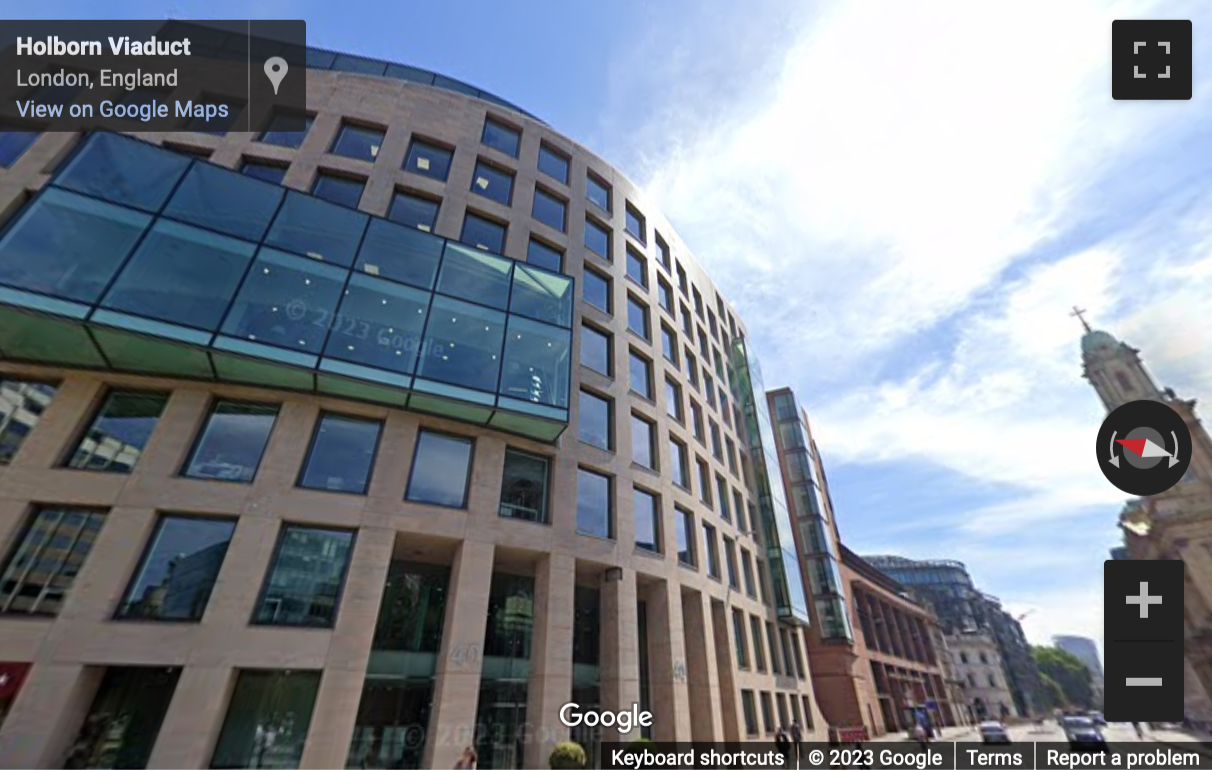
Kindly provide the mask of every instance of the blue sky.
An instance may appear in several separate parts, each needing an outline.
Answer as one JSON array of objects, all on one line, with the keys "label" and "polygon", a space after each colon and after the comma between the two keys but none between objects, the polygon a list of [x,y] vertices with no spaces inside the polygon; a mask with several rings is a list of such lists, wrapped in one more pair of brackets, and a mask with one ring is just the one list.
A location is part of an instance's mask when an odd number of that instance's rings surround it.
[{"label": "blue sky", "polygon": [[[133,18],[305,18],[311,44],[417,64],[474,83],[530,110],[623,170],[644,187],[740,311],[757,343],[768,385],[791,384],[810,407],[844,537],[854,550],[963,559],[981,586],[1022,614],[1028,635],[1039,643],[1060,632],[1102,637],[1102,560],[1119,539],[1114,523],[1124,496],[1103,480],[1091,449],[1103,409],[1080,375],[1079,326],[1066,314],[1075,303],[1089,309],[1091,320],[1141,349],[1157,380],[1190,397],[1212,397],[1212,337],[1203,312],[1212,293],[1212,220],[1209,203],[1212,51],[1201,30],[1212,29],[1212,6],[1186,3],[1004,2],[802,2],[798,0],[615,2],[303,2],[294,0],[139,2],[107,3],[109,16]],[[1110,22],[1117,18],[1189,18],[1195,25],[1195,98],[1189,102],[1113,102],[1110,97]],[[47,0],[34,6],[42,17],[92,18],[96,3]]]}]

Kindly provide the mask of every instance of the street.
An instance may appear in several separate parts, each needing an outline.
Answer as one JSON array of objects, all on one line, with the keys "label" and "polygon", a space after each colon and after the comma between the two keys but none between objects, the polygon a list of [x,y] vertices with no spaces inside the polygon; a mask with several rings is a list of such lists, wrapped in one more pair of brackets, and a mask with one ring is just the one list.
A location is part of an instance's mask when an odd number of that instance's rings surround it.
[{"label": "street", "polygon": [[[1151,730],[1145,727],[1143,739],[1138,737],[1131,724],[1114,723],[1101,730],[1110,744],[1146,741],[1154,741],[1166,743],[1177,742],[1190,742],[1201,740],[1191,734],[1180,730],[1168,729]],[[1048,719],[1042,725],[1030,724],[1019,724],[1008,727],[1013,742],[1065,742],[1064,733],[1054,719]],[[944,728],[942,736],[939,740],[946,742],[979,742],[979,737],[975,727]],[[875,739],[873,742],[907,742],[905,732],[888,734]]]}]

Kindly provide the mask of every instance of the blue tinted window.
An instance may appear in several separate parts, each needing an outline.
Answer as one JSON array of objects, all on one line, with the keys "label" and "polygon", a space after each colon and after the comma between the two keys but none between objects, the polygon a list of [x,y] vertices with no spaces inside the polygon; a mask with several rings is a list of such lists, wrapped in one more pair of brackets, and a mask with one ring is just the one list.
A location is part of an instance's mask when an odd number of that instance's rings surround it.
[{"label": "blue tinted window", "polygon": [[330,151],[333,154],[374,162],[381,148],[384,137],[384,132],[378,130],[348,125],[342,125]]},{"label": "blue tinted window", "polygon": [[440,204],[433,200],[397,191],[394,195],[388,215],[389,219],[403,225],[418,229],[424,232],[431,232],[435,226]]},{"label": "blue tinted window", "polygon": [[580,393],[578,410],[579,414],[578,431],[578,437],[581,441],[608,451],[613,448],[613,436],[611,414],[611,402],[607,399],[583,390]]},{"label": "blue tinted window", "polygon": [[0,283],[49,295],[86,302],[95,302],[151,219],[145,215],[51,188],[41,195],[26,211],[0,242]]},{"label": "blue tinted window", "polygon": [[331,491],[364,494],[367,489],[382,425],[381,421],[327,414],[320,418],[313,438],[311,448],[299,484],[303,487]]},{"label": "blue tinted window", "polygon": [[610,236],[608,230],[591,220],[587,219],[585,223],[584,240],[585,247],[607,260],[611,260],[610,251]]},{"label": "blue tinted window", "polygon": [[235,526],[235,521],[228,519],[214,519],[195,516],[166,516],[160,520],[145,552],[136,576],[129,586],[116,617],[152,620],[199,621],[203,615],[226,554]]},{"label": "blue tinted window", "polygon": [[536,188],[533,202],[532,215],[534,219],[562,233],[566,227],[566,203],[559,199],[545,192],[540,188]]},{"label": "blue tinted window", "polygon": [[222,333],[256,342],[286,348],[298,352],[319,353],[331,323],[346,275],[344,271],[331,266],[262,247],[222,327]]},{"label": "blue tinted window", "polygon": [[531,269],[523,265],[515,265],[510,312],[565,327],[571,325],[572,309],[573,281],[562,276]]},{"label": "blue tinted window", "polygon": [[580,345],[580,363],[585,366],[607,376],[612,376],[612,365],[610,336],[584,324],[581,328]]},{"label": "blue tinted window", "polygon": [[586,269],[583,274],[583,301],[608,314],[611,313],[610,280],[593,271]]},{"label": "blue tinted window", "polygon": [[631,422],[632,444],[632,461],[643,467],[651,469],[655,467],[654,427],[652,423],[633,412]]},{"label": "blue tinted window", "polygon": [[507,448],[505,456],[499,516],[541,523],[548,523],[548,501],[550,490],[550,458],[530,454]]},{"label": "blue tinted window", "polygon": [[295,192],[289,192],[266,239],[267,244],[316,259],[348,267],[352,263],[357,246],[368,219],[366,215]]},{"label": "blue tinted window", "polygon": [[283,195],[282,187],[250,179],[207,163],[197,163],[190,170],[165,209],[165,215],[249,240],[260,241],[266,231]]},{"label": "blue tinted window", "polygon": [[380,276],[426,289],[433,287],[444,243],[441,239],[378,219],[372,219],[358,255],[356,268],[370,275]]},{"label": "blue tinted window", "polygon": [[567,157],[544,144],[539,147],[538,169],[549,176],[564,184],[568,184],[569,166],[569,161]]},{"label": "blue tinted window", "polygon": [[274,115],[271,119],[268,127],[257,140],[263,143],[292,148],[298,148],[303,142],[313,123],[313,116],[306,116],[304,120],[304,131],[290,130],[299,119],[297,116]]},{"label": "blue tinted window", "polygon": [[645,258],[628,247],[626,254],[626,268],[627,276],[644,287],[648,287],[648,279],[647,262]]},{"label": "blue tinted window", "polygon": [[661,547],[659,535],[660,525],[660,510],[658,499],[653,495],[638,488],[634,488],[633,503],[635,526],[635,544],[637,548],[660,553]]},{"label": "blue tinted window", "polygon": [[510,205],[515,177],[511,174],[479,161],[476,165],[471,188],[472,192],[488,198],[504,205]]},{"label": "blue tinted window", "polygon": [[252,244],[161,219],[147,235],[106,296],[103,305],[108,308],[207,330],[217,329],[230,300],[241,280],[255,248]]},{"label": "blue tinted window", "polygon": [[570,365],[571,333],[567,331],[512,315],[509,319],[499,393],[512,398],[559,408],[568,408]]},{"label": "blue tinted window", "polygon": [[417,376],[486,392],[496,392],[506,314],[444,297],[435,295],[417,367]]},{"label": "blue tinted window", "polygon": [[278,406],[219,401],[212,408],[184,471],[184,475],[191,477],[244,482],[252,482],[278,413]]},{"label": "blue tinted window", "polygon": [[[672,479],[675,484],[689,490],[688,471],[688,466],[685,445],[675,439],[671,438],[669,443],[671,458],[671,469]],[[679,532],[679,544],[683,543]]]},{"label": "blue tinted window", "polygon": [[327,174],[318,174],[313,184],[312,193],[316,197],[350,208],[357,208],[359,202],[365,187],[365,180],[355,180]]},{"label": "blue tinted window", "polygon": [[626,221],[625,225],[626,231],[641,242],[646,242],[646,235],[644,218],[628,204],[626,207]]},{"label": "blue tinted window", "polygon": [[251,161],[245,161],[241,167],[241,172],[247,176],[277,184],[281,184],[287,172],[287,167],[266,163]]},{"label": "blue tinted window", "polygon": [[159,210],[190,163],[189,159],[142,142],[109,133],[93,134],[63,173],[56,181],[56,185],[149,211]]},{"label": "blue tinted window", "polygon": [[506,234],[505,226],[468,212],[465,217],[460,240],[464,244],[499,254],[503,252]]},{"label": "blue tinted window", "polygon": [[[278,544],[265,586],[252,622],[262,624],[331,628],[335,623],[338,601],[353,542],[353,532],[287,525]],[[283,708],[281,700],[274,707]]]},{"label": "blue tinted window", "polygon": [[399,373],[412,374],[419,351],[429,303],[429,295],[418,290],[356,273],[351,278],[334,321],[325,350],[326,356]]},{"label": "blue tinted window", "polygon": [[629,381],[631,390],[645,398],[652,400],[652,387],[651,364],[647,359],[632,351],[629,357]]},{"label": "blue tinted window", "polygon": [[676,332],[663,324],[661,326],[661,334],[662,348],[665,358],[676,366],[679,364],[678,355],[678,346],[676,340]]},{"label": "blue tinted window", "polygon": [[13,165],[37,139],[40,134],[34,131],[21,130],[9,124],[0,123],[0,167],[7,167]]},{"label": "blue tinted window", "polygon": [[446,181],[448,176],[453,154],[450,150],[430,144],[420,140],[413,140],[410,146],[404,167],[406,171],[426,176],[441,181]]},{"label": "blue tinted window", "polygon": [[406,65],[389,63],[385,75],[386,77],[422,83],[426,85],[434,85],[435,74],[426,70]]},{"label": "blue tinted window", "polygon": [[613,536],[611,478],[580,467],[577,479],[577,533],[609,538]]},{"label": "blue tinted window", "polygon": [[589,201],[605,212],[610,213],[611,209],[610,190],[609,186],[599,180],[590,173],[587,177],[587,191],[586,196]]},{"label": "blue tinted window", "polygon": [[425,431],[420,431],[415,449],[413,465],[405,498],[410,501],[457,508],[466,506],[467,490],[473,444],[469,439]]},{"label": "blue tinted window", "polygon": [[67,464],[70,468],[129,473],[139,458],[160,417],[168,398],[167,394],[136,391],[116,391],[109,394],[87,430],[80,439]]},{"label": "blue tinted window", "polygon": [[446,246],[437,285],[437,291],[450,296],[461,297],[474,302],[503,310],[508,308],[512,260],[483,253],[448,241]]},{"label": "blue tinted window", "polygon": [[517,158],[520,144],[520,132],[490,118],[485,121],[482,137],[482,143],[513,157]]},{"label": "blue tinted window", "polygon": [[335,58],[332,68],[333,70],[380,76],[384,74],[386,63],[381,61],[376,61],[346,54],[339,54]]},{"label": "blue tinted window", "polygon": [[529,241],[526,261],[530,264],[559,273],[562,269],[563,252],[532,239]]},{"label": "blue tinted window", "polygon": [[650,339],[648,308],[629,294],[628,299],[628,328],[643,338]]}]

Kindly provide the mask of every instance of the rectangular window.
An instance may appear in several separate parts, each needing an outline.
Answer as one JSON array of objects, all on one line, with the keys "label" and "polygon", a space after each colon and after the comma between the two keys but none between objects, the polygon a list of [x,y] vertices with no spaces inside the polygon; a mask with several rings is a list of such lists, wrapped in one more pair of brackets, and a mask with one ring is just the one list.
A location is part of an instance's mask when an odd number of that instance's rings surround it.
[{"label": "rectangular window", "polygon": [[210,765],[211,768],[238,768],[261,767],[299,768],[321,680],[321,671],[262,670],[240,670]]},{"label": "rectangular window", "polygon": [[286,129],[296,126],[299,120],[298,116],[274,114],[271,118],[266,130],[259,136],[258,141],[267,144],[291,148],[300,148],[312,125],[314,119],[311,115],[304,118],[304,127],[302,131]]},{"label": "rectangular window", "polygon": [[723,476],[716,474],[716,487],[719,506],[719,511],[721,518],[725,521],[731,521],[731,513],[729,507],[729,491],[727,483]]},{"label": "rectangular window", "polygon": [[633,490],[633,504],[635,531],[635,544],[637,548],[656,553],[662,553],[660,538],[660,508],[659,497],[635,486]]},{"label": "rectangular window", "polygon": [[683,296],[688,296],[688,281],[686,272],[681,264],[675,263],[675,269],[677,277],[678,287]]},{"label": "rectangular window", "polygon": [[518,157],[521,133],[516,129],[491,118],[487,118],[483,129],[482,140],[483,144],[515,158]]},{"label": "rectangular window", "polygon": [[789,724],[788,719],[788,713],[786,705],[786,697],[784,693],[776,693],[776,709],[780,724],[785,726]]},{"label": "rectangular window", "polygon": [[682,330],[689,340],[694,340],[694,323],[693,318],[685,304],[681,304]]},{"label": "rectangular window", "polygon": [[708,313],[708,323],[710,334],[713,339],[718,337],[718,333],[717,318],[714,312],[709,310]]},{"label": "rectangular window", "polygon": [[610,477],[584,468],[578,468],[577,502],[577,533],[604,538],[613,538],[613,519],[611,481]]},{"label": "rectangular window", "polygon": [[506,235],[506,226],[470,212],[465,213],[464,222],[460,238],[461,243],[477,248],[499,254],[503,253]]},{"label": "rectangular window", "polygon": [[649,400],[653,400],[652,385],[651,362],[633,349],[630,353],[629,370],[629,381],[631,391]]},{"label": "rectangular window", "polygon": [[584,247],[606,260],[611,262],[610,233],[608,229],[592,220],[587,218],[585,222],[584,235]]},{"label": "rectangular window", "polygon": [[741,690],[743,710],[746,730],[747,735],[753,736],[759,734],[753,690]]},{"label": "rectangular window", "polygon": [[511,204],[514,181],[514,176],[510,172],[496,168],[480,160],[475,167],[470,191],[506,206]]},{"label": "rectangular window", "polygon": [[628,294],[628,329],[646,340],[650,340],[650,323],[648,307],[632,295]]},{"label": "rectangular window", "polygon": [[0,613],[54,616],[58,614],[102,527],[105,513],[96,509],[61,506],[39,506],[34,509],[0,573]]},{"label": "rectangular window", "polygon": [[366,494],[382,428],[382,421],[332,414],[323,414],[318,421],[309,452],[299,482],[300,487],[327,491]]},{"label": "rectangular window", "polygon": [[564,232],[566,228],[566,213],[567,205],[565,201],[536,186],[532,208],[532,218],[560,232]]},{"label": "rectangular window", "polygon": [[185,621],[201,621],[237,523],[233,520],[202,517],[169,515],[161,518],[144,553],[141,563],[116,614],[116,618]]},{"label": "rectangular window", "polygon": [[[146,768],[180,677],[181,669],[177,667],[149,666],[109,666],[104,668],[104,673],[74,742],[75,747],[87,746],[94,752],[86,759],[75,754],[64,765],[75,767],[102,767],[109,764],[126,768]],[[100,736],[94,730],[98,724],[108,727]]]},{"label": "rectangular window", "polygon": [[737,566],[737,558],[735,541],[725,536],[723,539],[724,544],[725,564],[726,572],[729,586],[733,589],[739,589],[739,578]]},{"label": "rectangular window", "polygon": [[692,535],[693,529],[693,517],[691,513],[680,508],[675,508],[675,519],[678,555],[678,562],[688,566],[695,567],[695,554]]},{"label": "rectangular window", "polygon": [[648,277],[647,260],[641,255],[628,246],[626,253],[626,273],[629,278],[645,288],[648,288]]},{"label": "rectangular window", "polygon": [[773,719],[773,713],[770,692],[760,692],[760,698],[763,726],[766,733],[771,733],[775,732],[775,727]]},{"label": "rectangular window", "polygon": [[539,523],[548,523],[548,492],[550,481],[550,458],[506,448],[499,516]]},{"label": "rectangular window", "polygon": [[632,461],[641,466],[653,470],[657,468],[656,458],[657,454],[655,443],[655,424],[633,412],[631,421],[632,441]]},{"label": "rectangular window", "polygon": [[685,489],[689,489],[689,475],[686,446],[676,439],[671,437],[669,442],[671,455],[671,471],[673,483]]},{"label": "rectangular window", "polygon": [[714,410],[717,408],[716,399],[716,391],[712,380],[706,369],[704,369],[703,376],[703,391],[709,406]]},{"label": "rectangular window", "polygon": [[667,272],[672,270],[672,261],[670,248],[659,233],[655,233],[655,238],[658,255],[658,261]]},{"label": "rectangular window", "polygon": [[474,441],[468,438],[422,430],[419,434],[414,453],[413,464],[405,497],[408,501],[455,508],[466,508]]},{"label": "rectangular window", "polygon": [[532,238],[529,242],[526,259],[527,263],[553,272],[562,272],[563,252]]},{"label": "rectangular window", "polygon": [[646,243],[646,233],[644,217],[629,202],[625,208],[625,226],[626,232],[642,243]]},{"label": "rectangular window", "polygon": [[675,315],[675,310],[672,289],[666,281],[662,278],[658,278],[658,300],[660,305],[665,311],[671,315]]},{"label": "rectangular window", "polygon": [[733,476],[737,477],[736,449],[736,445],[730,437],[725,437],[726,452],[729,469]]},{"label": "rectangular window", "polygon": [[428,177],[443,182],[447,180],[453,156],[453,151],[413,138],[409,148],[404,165],[406,171]]},{"label": "rectangular window", "polygon": [[679,423],[683,422],[683,409],[681,391],[680,386],[673,380],[667,377],[665,381],[666,413]]},{"label": "rectangular window", "polygon": [[693,302],[696,315],[702,320],[704,319],[704,306],[701,294],[697,288],[698,287],[692,287]]},{"label": "rectangular window", "polygon": [[718,460],[723,461],[723,454],[720,429],[718,424],[713,420],[709,421],[711,446],[713,457]]},{"label": "rectangular window", "polygon": [[709,508],[712,506],[712,495],[711,478],[708,463],[701,458],[696,458],[696,463],[698,471],[699,492],[701,501]]},{"label": "rectangular window", "polygon": [[745,520],[743,500],[740,491],[733,489],[732,491],[733,505],[736,514],[738,529],[745,530]]},{"label": "rectangular window", "polygon": [[749,664],[748,649],[744,619],[744,614],[740,609],[733,608],[731,613],[734,636],[735,652],[738,668],[743,669],[749,669]]},{"label": "rectangular window", "polygon": [[365,187],[365,180],[356,180],[340,176],[324,173],[318,173],[314,181],[311,192],[316,197],[350,208],[357,208]]},{"label": "rectangular window", "polygon": [[608,314],[612,314],[611,289],[610,279],[588,268],[583,272],[583,300],[589,304]]},{"label": "rectangular window", "polygon": [[218,401],[212,407],[183,472],[186,477],[249,483],[253,481],[280,408],[276,405],[249,404],[231,401]]},{"label": "rectangular window", "polygon": [[757,561],[756,568],[758,580],[760,600],[763,604],[770,605],[769,594],[765,563],[760,557]]},{"label": "rectangular window", "polygon": [[258,161],[245,160],[241,165],[241,173],[247,176],[276,184],[281,184],[288,170],[287,166]]},{"label": "rectangular window", "polygon": [[795,637],[793,633],[785,629],[780,629],[780,640],[783,648],[784,670],[790,675],[794,670],[793,656],[792,651],[795,647]]},{"label": "rectangular window", "polygon": [[395,191],[387,217],[392,221],[429,233],[435,228],[441,202],[399,191]]},{"label": "rectangular window", "polygon": [[745,585],[746,594],[751,597],[756,597],[753,578],[753,573],[752,558],[749,552],[742,548],[741,551],[741,557],[742,573]]},{"label": "rectangular window", "polygon": [[720,570],[718,548],[715,527],[705,523],[702,526],[703,533],[704,551],[706,563],[707,574],[711,577],[716,579],[720,578]]},{"label": "rectangular window", "polygon": [[582,324],[580,359],[581,364],[608,377],[612,377],[612,353],[611,336],[598,330],[591,326]]},{"label": "rectangular window", "polygon": [[689,401],[690,405],[691,424],[693,435],[700,443],[704,442],[704,425],[702,409],[692,397]]},{"label": "rectangular window", "polygon": [[758,672],[766,672],[764,647],[762,643],[762,625],[760,619],[756,616],[750,615],[750,631],[753,642],[753,647],[755,667]]},{"label": "rectangular window", "polygon": [[607,213],[611,213],[611,188],[604,182],[600,180],[590,172],[587,176],[587,189],[586,196],[588,201]]},{"label": "rectangular window", "polygon": [[68,462],[70,468],[125,473],[129,473],[139,458],[168,401],[168,394],[137,391],[114,391],[109,394],[86,431],[79,441]]},{"label": "rectangular window", "polygon": [[569,177],[569,160],[567,156],[544,143],[540,143],[538,162],[538,169],[542,172],[563,184],[567,184]]},{"label": "rectangular window", "polygon": [[264,588],[252,621],[256,624],[332,628],[335,624],[341,592],[354,539],[354,531],[318,528],[285,524],[279,539]]},{"label": "rectangular window", "polygon": [[685,370],[687,378],[693,388],[699,389],[699,372],[696,358],[688,346],[685,352]]},{"label": "rectangular window", "polygon": [[384,138],[384,131],[344,124],[343,123],[330,150],[331,154],[374,162],[382,145]]},{"label": "rectangular window", "polygon": [[661,324],[661,336],[662,350],[665,358],[672,363],[675,367],[679,366],[677,336],[675,331],[664,324]]},{"label": "rectangular window", "polygon": [[579,408],[578,437],[581,441],[608,451],[613,450],[612,411],[612,402],[608,399],[586,391],[580,391]]},{"label": "rectangular window", "polygon": [[706,364],[710,363],[711,349],[706,333],[702,328],[698,328],[697,334],[700,352]]}]

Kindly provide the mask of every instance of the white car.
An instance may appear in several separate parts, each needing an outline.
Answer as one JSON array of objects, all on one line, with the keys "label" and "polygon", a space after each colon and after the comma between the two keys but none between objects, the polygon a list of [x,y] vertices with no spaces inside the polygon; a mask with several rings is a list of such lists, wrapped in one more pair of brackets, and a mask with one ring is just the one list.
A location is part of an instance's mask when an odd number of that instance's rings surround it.
[{"label": "white car", "polygon": [[979,724],[978,729],[980,735],[983,743],[988,744],[1008,744],[1012,742],[1007,729],[1004,724],[996,721],[987,721]]}]

